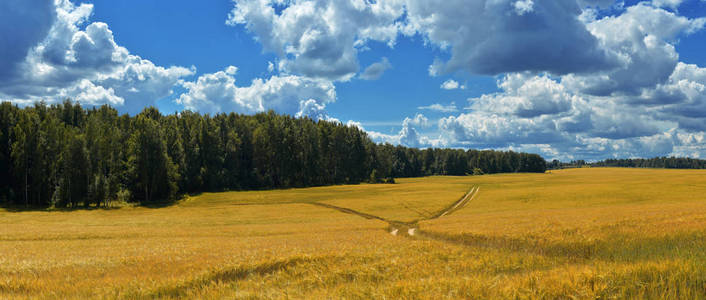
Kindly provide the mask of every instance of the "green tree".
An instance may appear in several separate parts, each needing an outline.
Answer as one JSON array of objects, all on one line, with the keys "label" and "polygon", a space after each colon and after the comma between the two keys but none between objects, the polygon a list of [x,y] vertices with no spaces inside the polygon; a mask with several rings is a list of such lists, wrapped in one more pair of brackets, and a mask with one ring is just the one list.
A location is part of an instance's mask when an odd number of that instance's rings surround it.
[{"label": "green tree", "polygon": [[[146,203],[174,198],[176,194],[218,190],[308,186],[371,181],[376,182],[383,178],[435,175],[462,175],[480,171],[486,173],[509,172],[543,172],[547,165],[539,155],[511,152],[444,149],[419,149],[375,143],[360,128],[335,122],[280,115],[271,111],[254,115],[218,114],[213,117],[187,111],[165,117],[155,108],[147,108],[137,116],[121,115],[108,105],[84,110],[79,104],[67,100],[62,103],[50,106],[40,103],[23,108],[4,102],[0,107],[0,202],[29,206],[53,203],[57,206],[96,205],[118,198],[136,200]],[[704,161],[665,157],[648,160],[616,160],[603,163],[624,164],[635,167],[656,166],[673,168],[706,167]]]},{"label": "green tree", "polygon": [[60,162],[62,167],[61,174],[59,181],[59,187],[55,192],[54,200],[57,207],[64,207],[68,206],[75,207],[81,203],[85,203],[88,192],[90,178],[88,154],[86,148],[85,137],[81,134],[76,133],[74,129],[66,134],[67,143],[62,152]]},{"label": "green tree", "polygon": [[37,151],[38,141],[39,117],[33,109],[28,109],[19,114],[19,119],[13,130],[14,141],[12,145],[12,150],[11,154],[13,162],[13,172],[17,180],[20,184],[20,189],[25,207],[30,207],[30,190],[33,186],[32,169],[37,161],[38,155]]},{"label": "green tree", "polygon": [[15,196],[12,188],[12,184],[14,180],[12,171],[13,167],[13,161],[11,152],[13,141],[12,137],[14,128],[17,121],[17,117],[20,109],[8,102],[4,102],[0,104],[0,204],[9,203]]},{"label": "green tree", "polygon": [[129,165],[131,177],[133,181],[133,196],[138,197],[145,203],[149,203],[161,200],[169,200],[173,199],[177,192],[177,185],[178,175],[176,168],[167,154],[166,147],[158,122],[152,119],[147,115],[140,114],[136,116],[134,127],[134,131],[129,141]]}]

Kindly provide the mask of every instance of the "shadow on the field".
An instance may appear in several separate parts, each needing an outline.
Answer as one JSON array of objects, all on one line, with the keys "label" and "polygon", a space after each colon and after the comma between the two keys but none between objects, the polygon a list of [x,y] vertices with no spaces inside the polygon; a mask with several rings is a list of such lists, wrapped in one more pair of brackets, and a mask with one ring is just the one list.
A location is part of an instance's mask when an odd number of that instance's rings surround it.
[{"label": "shadow on the field", "polygon": [[302,264],[307,264],[332,258],[333,257],[319,257],[297,256],[281,260],[252,265],[248,265],[233,267],[211,272],[196,279],[173,286],[163,287],[146,296],[151,299],[158,298],[189,298],[190,291],[202,288],[214,283],[226,284],[246,279],[251,276],[263,276],[272,274],[290,269]]},{"label": "shadow on the field", "polygon": [[102,210],[116,210],[122,208],[119,206],[111,206],[107,207],[103,206],[93,206],[59,207],[50,207],[46,206],[36,207],[29,207],[13,205],[8,206],[0,206],[0,209],[3,209],[5,211],[14,213],[25,212],[35,212],[39,211],[44,212],[68,212],[79,211]]},{"label": "shadow on the field", "polygon": [[590,238],[573,238],[562,240],[550,240],[531,236],[519,238],[518,237],[494,236],[470,233],[452,234],[424,231],[419,231],[417,237],[463,246],[474,249],[489,249],[555,258],[565,259],[571,262],[578,262],[592,260],[597,260],[613,262],[635,262],[648,260],[663,259],[673,257],[676,252],[685,252],[703,255],[706,242],[699,238],[702,234],[698,232],[684,232],[659,236],[645,237],[637,234],[609,233],[600,239]]},{"label": "shadow on the field", "polygon": [[348,208],[341,207],[324,203],[316,202],[310,204],[314,205],[332,209],[337,210],[344,213],[356,215],[360,216],[367,219],[373,219],[380,220],[386,222],[393,222],[395,221],[388,220],[382,217],[362,212],[361,212]]},{"label": "shadow on the field", "polygon": [[582,260],[589,259],[595,256],[597,249],[597,244],[594,242],[577,243],[565,244],[551,243],[537,239],[525,238],[518,238],[502,236],[494,236],[470,233],[454,234],[443,233],[427,231],[420,231],[418,237],[473,248],[481,248],[546,256],[553,257],[564,257],[571,260]]},{"label": "shadow on the field", "polygon": [[179,203],[179,201],[158,201],[156,202],[147,203],[143,204],[139,204],[139,207],[141,207],[153,209],[158,209],[173,206]]}]

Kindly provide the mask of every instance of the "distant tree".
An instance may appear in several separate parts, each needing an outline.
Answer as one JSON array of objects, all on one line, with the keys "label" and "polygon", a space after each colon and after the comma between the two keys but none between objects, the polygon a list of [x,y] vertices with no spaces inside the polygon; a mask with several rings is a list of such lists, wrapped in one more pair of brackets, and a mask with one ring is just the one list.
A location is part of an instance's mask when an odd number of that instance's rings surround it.
[{"label": "distant tree", "polygon": [[706,160],[695,159],[691,158],[669,157],[655,157],[657,158],[643,159],[639,158],[637,159],[607,159],[589,164],[592,166],[605,167],[622,167],[645,168],[668,168],[691,169],[706,169]]}]

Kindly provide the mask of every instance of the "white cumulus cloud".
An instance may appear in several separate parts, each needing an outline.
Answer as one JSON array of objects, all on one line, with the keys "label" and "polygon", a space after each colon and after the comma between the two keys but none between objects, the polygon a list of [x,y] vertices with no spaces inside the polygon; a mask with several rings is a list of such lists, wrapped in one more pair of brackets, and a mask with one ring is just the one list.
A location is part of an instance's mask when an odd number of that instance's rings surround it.
[{"label": "white cumulus cloud", "polygon": [[428,110],[432,111],[446,113],[459,111],[454,102],[452,102],[448,105],[444,105],[437,103],[432,104],[427,106],[421,106],[417,107],[417,109],[424,110]]},{"label": "white cumulus cloud", "polygon": [[336,93],[334,85],[330,81],[319,79],[314,79],[291,75],[279,76],[273,76],[267,79],[255,78],[248,86],[237,86],[235,76],[236,67],[229,67],[222,71],[202,75],[192,82],[183,82],[182,84],[187,91],[178,98],[177,102],[188,109],[205,113],[231,112],[246,113],[256,113],[272,109],[280,113],[317,118],[325,115],[324,109],[326,104],[336,101]]},{"label": "white cumulus cloud", "polygon": [[309,77],[324,78],[332,80],[349,80],[359,69],[357,56],[360,46],[371,40],[378,41],[394,45],[398,32],[398,24],[394,21],[402,15],[403,11],[400,4],[394,1],[292,1],[238,0],[230,14],[227,23],[231,25],[244,25],[267,50],[277,54],[280,59],[280,69],[286,72],[300,74]]},{"label": "white cumulus cloud", "polygon": [[565,78],[566,85],[572,88],[590,94],[596,95],[637,94],[644,88],[650,88],[667,81],[677,65],[679,57],[674,45],[679,36],[692,33],[703,28],[706,19],[689,19],[644,3],[640,3],[634,6],[628,7],[625,13],[600,19],[588,24],[587,28],[598,38],[602,46],[621,59],[620,67],[610,71],[579,75],[571,75]]},{"label": "white cumulus cloud", "polygon": [[483,0],[479,1],[453,0],[407,0],[351,1],[299,0],[285,1],[263,0],[236,0],[227,22],[231,25],[244,25],[264,47],[266,51],[277,54],[280,60],[279,67],[281,71],[309,77],[325,78],[331,80],[349,80],[359,71],[358,54],[371,41],[378,41],[393,46],[399,34],[408,36],[421,35],[428,43],[451,52],[449,61],[436,60],[430,68],[430,74],[440,74],[463,70],[479,74],[495,74],[520,71],[545,71],[557,74],[580,73],[611,69],[619,65],[619,58],[603,49],[596,38],[579,19],[586,1],[522,0]]},{"label": "white cumulus cloud", "polygon": [[442,83],[440,87],[445,90],[464,89],[466,89],[466,86],[464,85],[459,84],[458,82],[452,79],[448,79]]},{"label": "white cumulus cloud", "polygon": [[517,14],[521,16],[525,14],[529,13],[533,11],[534,4],[533,0],[519,0],[514,3],[514,7]]},{"label": "white cumulus cloud", "polygon": [[[138,112],[145,106],[154,105],[155,101],[171,94],[173,88],[181,79],[194,73],[193,68],[155,66],[151,61],[129,53],[127,49],[116,44],[112,33],[107,24],[100,22],[89,23],[82,31],[79,26],[87,23],[93,9],[91,4],[84,3],[77,6],[67,0],[56,0],[50,5],[45,5],[48,1],[15,1],[3,2],[0,12],[3,20],[13,20],[13,26],[0,26],[0,35],[4,37],[3,41],[19,41],[2,45],[2,51],[8,52],[9,61],[3,61],[9,67],[0,71],[0,90],[0,99],[17,103],[29,103],[41,100],[49,102],[60,101],[65,97],[71,97],[83,104],[92,105],[110,104],[125,112]],[[25,27],[37,27],[30,30]]]},{"label": "white cumulus cloud", "polygon": [[[428,118],[421,114],[417,114],[412,118],[406,117],[402,123],[402,127],[397,134],[388,134],[372,131],[367,131],[368,134],[375,142],[388,143],[396,145],[402,145],[410,147],[418,147],[420,148],[433,146],[437,142],[419,133],[419,129],[429,127],[430,125]],[[358,128],[364,129],[358,124]]]}]

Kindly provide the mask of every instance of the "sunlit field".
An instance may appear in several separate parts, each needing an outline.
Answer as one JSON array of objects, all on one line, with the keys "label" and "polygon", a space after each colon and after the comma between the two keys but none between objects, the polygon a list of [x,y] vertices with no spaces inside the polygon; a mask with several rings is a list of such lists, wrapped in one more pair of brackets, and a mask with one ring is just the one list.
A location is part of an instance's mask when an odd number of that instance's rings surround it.
[{"label": "sunlit field", "polygon": [[[400,179],[394,184],[340,186],[270,191],[210,193],[189,197],[172,206],[157,208],[136,207],[66,211],[0,211],[0,299],[11,298],[365,298],[393,299],[410,298],[706,298],[706,171],[596,168],[558,170],[545,174],[518,174]],[[473,187],[480,189],[469,202],[452,213],[435,219],[428,218],[462,198]],[[322,203],[361,212],[415,228],[411,237],[407,230],[374,218],[370,219],[317,204]]]}]

